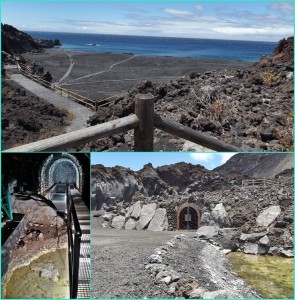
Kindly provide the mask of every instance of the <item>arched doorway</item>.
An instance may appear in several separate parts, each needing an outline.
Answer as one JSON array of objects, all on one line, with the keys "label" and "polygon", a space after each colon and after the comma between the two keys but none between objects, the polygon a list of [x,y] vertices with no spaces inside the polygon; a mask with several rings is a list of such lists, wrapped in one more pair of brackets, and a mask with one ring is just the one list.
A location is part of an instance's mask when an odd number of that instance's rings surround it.
[{"label": "arched doorway", "polygon": [[199,228],[200,226],[200,209],[194,204],[190,203],[186,203],[186,204],[181,205],[179,209],[178,208],[177,219],[177,223],[176,230],[182,230],[180,229],[189,230],[195,230]]}]

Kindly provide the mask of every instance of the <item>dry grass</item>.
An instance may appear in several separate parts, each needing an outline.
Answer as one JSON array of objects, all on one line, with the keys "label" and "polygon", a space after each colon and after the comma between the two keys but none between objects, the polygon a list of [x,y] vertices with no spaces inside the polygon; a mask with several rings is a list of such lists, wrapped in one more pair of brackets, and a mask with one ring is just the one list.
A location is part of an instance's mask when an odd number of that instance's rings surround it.
[{"label": "dry grass", "polygon": [[43,128],[40,130],[40,134],[38,140],[41,140],[49,138],[60,134],[60,131],[56,129],[47,130]]},{"label": "dry grass", "polygon": [[263,73],[262,80],[263,78],[263,83],[266,85],[268,85],[272,83],[274,83],[280,80],[282,76],[281,75],[280,73],[274,73],[276,72],[272,69],[268,69],[267,71]]}]

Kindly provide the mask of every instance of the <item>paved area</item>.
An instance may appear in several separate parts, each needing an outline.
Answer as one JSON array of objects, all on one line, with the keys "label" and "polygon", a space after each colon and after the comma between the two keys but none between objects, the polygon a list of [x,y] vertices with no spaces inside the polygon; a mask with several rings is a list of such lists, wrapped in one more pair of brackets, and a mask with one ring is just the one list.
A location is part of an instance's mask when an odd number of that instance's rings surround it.
[{"label": "paved area", "polygon": [[66,109],[70,114],[74,115],[74,119],[71,121],[70,125],[66,127],[65,132],[70,132],[87,127],[87,123],[86,123],[90,116],[94,115],[94,111],[59,95],[52,91],[40,85],[20,74],[12,74],[10,78],[27,90],[31,92],[40,98],[56,106],[57,107]]}]

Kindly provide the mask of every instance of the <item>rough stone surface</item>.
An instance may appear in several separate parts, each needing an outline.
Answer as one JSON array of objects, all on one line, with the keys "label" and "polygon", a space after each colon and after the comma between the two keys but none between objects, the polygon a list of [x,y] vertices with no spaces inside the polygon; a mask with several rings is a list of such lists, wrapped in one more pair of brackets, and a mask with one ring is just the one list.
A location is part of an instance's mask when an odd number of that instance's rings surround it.
[{"label": "rough stone surface", "polygon": [[226,290],[216,290],[218,291],[206,292],[203,294],[203,299],[217,299],[217,298],[221,299],[225,299],[232,298],[233,297],[231,292]]},{"label": "rough stone surface", "polygon": [[125,224],[125,229],[127,230],[131,230],[135,229],[137,222],[137,221],[132,218],[130,218]]},{"label": "rough stone surface", "polygon": [[264,246],[268,246],[270,241],[269,242],[269,238],[266,236],[262,237],[258,242],[258,244]]},{"label": "rough stone surface", "polygon": [[133,208],[132,212],[130,216],[134,218],[135,219],[139,219],[139,218],[141,214],[141,206],[140,201],[138,201],[133,205]]},{"label": "rough stone surface", "polygon": [[211,215],[215,223],[221,227],[223,227],[223,226],[225,222],[225,218],[226,220],[227,215],[226,211],[222,203],[218,203],[220,204],[217,204],[213,210],[212,209]]},{"label": "rough stone surface", "polygon": [[196,233],[197,237],[201,238],[202,239],[210,239],[218,234],[218,228],[215,226],[203,226],[199,228]]},{"label": "rough stone surface", "polygon": [[261,233],[257,233],[245,234],[244,233],[240,236],[240,240],[246,242],[246,241],[251,242],[255,242],[262,238],[263,237],[268,233],[266,232],[259,232]]},{"label": "rough stone surface", "polygon": [[263,254],[267,253],[267,248],[263,246],[256,244],[250,244],[252,245],[247,245],[244,250],[244,253],[249,254]]},{"label": "rough stone surface", "polygon": [[136,226],[136,229],[139,230],[145,229],[154,216],[156,211],[157,204],[155,203],[151,203],[149,204],[143,205],[140,218]]},{"label": "rough stone surface", "polygon": [[114,228],[118,229],[122,229],[125,223],[125,217],[123,216],[117,216],[113,218],[112,221],[111,226]]},{"label": "rough stone surface", "polygon": [[147,228],[148,230],[157,231],[161,231],[165,230],[165,226],[167,217],[167,213],[165,208],[158,208],[155,213],[155,214],[153,218],[149,224],[148,228]]},{"label": "rough stone surface", "polygon": [[25,219],[26,217],[27,222],[37,223],[45,225],[57,226],[59,228],[64,224],[63,219],[59,217],[54,209],[46,204],[39,201],[31,200],[21,201],[23,200],[16,200],[13,205],[13,212],[15,213],[26,214]]},{"label": "rough stone surface", "polygon": [[258,216],[256,220],[257,225],[260,226],[267,226],[271,225],[280,214],[281,213],[281,209],[280,206],[270,206],[270,207],[266,209],[261,213]]},{"label": "rough stone surface", "polygon": [[116,215],[110,212],[108,212],[106,213],[101,217],[106,221],[111,221],[115,216]]}]

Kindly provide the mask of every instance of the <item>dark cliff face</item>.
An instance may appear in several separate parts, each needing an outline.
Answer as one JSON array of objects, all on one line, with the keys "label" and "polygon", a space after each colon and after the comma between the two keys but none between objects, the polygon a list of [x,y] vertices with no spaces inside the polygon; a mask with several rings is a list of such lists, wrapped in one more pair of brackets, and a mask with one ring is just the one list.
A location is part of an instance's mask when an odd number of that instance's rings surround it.
[{"label": "dark cliff face", "polygon": [[38,39],[34,39],[29,35],[21,31],[10,25],[6,24],[1,24],[2,46],[2,50],[10,54],[20,54],[34,50],[38,50],[44,48],[51,48],[55,46],[60,46],[61,44],[59,40],[57,39],[53,41],[51,40]]},{"label": "dark cliff face", "polygon": [[279,174],[289,169],[293,169],[293,155],[291,154],[254,154],[237,154],[231,158],[223,165],[214,169],[222,176],[228,176],[234,172],[238,174],[252,178],[275,178]]},{"label": "dark cliff face", "polygon": [[283,39],[279,41],[278,45],[275,49],[273,53],[273,59],[278,61],[285,62],[290,62],[294,63],[294,37],[288,37],[287,39]]},{"label": "dark cliff face", "polygon": [[12,26],[7,24],[1,24],[2,44],[2,51],[4,51],[11,54],[19,54],[30,51],[33,49],[38,49],[40,48],[33,38],[27,34],[18,30]]}]

